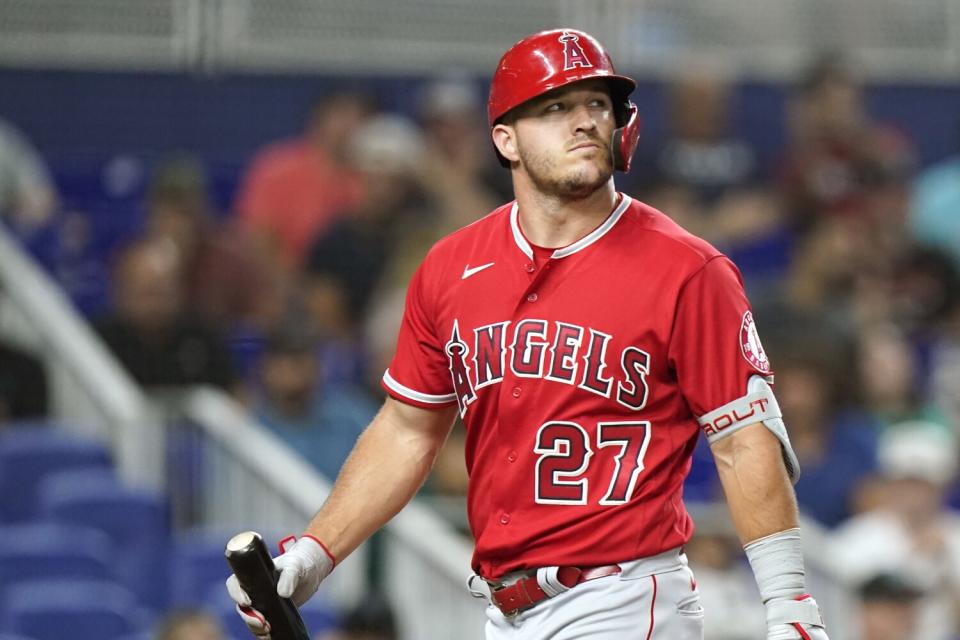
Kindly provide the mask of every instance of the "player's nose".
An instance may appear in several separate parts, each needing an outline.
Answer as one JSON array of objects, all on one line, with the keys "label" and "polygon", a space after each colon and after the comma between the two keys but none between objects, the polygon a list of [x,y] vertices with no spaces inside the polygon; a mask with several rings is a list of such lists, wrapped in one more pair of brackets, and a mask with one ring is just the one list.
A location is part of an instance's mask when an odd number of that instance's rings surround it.
[{"label": "player's nose", "polygon": [[591,131],[597,129],[596,113],[585,104],[581,104],[571,109],[570,114],[571,124],[575,132],[584,131]]}]

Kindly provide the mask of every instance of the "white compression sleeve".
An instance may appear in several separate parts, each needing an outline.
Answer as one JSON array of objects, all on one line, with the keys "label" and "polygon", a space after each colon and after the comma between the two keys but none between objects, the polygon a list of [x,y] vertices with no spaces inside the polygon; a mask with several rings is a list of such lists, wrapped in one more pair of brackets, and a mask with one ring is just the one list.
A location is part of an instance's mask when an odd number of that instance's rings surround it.
[{"label": "white compression sleeve", "polygon": [[761,538],[747,544],[744,549],[753,571],[764,604],[774,600],[791,599],[805,593],[805,578],[804,563],[801,548],[800,529],[793,528]]}]

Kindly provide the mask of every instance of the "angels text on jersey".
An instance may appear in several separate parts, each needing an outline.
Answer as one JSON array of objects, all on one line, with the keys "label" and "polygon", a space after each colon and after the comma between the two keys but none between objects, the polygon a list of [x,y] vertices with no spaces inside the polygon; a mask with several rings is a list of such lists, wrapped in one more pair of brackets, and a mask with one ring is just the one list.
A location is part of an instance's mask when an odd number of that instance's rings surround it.
[{"label": "angels text on jersey", "polygon": [[459,320],[454,320],[450,337],[444,349],[448,357],[454,389],[461,417],[465,416],[469,406],[477,399],[477,390],[502,382],[507,371],[519,378],[536,378],[577,387],[585,392],[612,399],[631,410],[638,411],[645,407],[648,397],[647,375],[650,369],[650,355],[639,347],[627,346],[612,363],[608,349],[613,336],[593,328],[564,322],[533,318],[525,318],[515,322],[507,320],[461,331]]}]

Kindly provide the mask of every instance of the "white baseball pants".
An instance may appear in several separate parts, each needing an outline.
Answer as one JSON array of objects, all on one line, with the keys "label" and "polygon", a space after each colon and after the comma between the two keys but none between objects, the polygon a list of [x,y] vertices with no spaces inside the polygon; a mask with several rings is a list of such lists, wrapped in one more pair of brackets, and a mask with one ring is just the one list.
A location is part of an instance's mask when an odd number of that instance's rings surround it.
[{"label": "white baseball pants", "polygon": [[486,640],[703,640],[703,611],[695,581],[684,554],[675,550],[654,557],[618,563],[623,570],[620,574],[594,579],[577,585],[514,616],[506,617],[493,604],[487,607]]}]

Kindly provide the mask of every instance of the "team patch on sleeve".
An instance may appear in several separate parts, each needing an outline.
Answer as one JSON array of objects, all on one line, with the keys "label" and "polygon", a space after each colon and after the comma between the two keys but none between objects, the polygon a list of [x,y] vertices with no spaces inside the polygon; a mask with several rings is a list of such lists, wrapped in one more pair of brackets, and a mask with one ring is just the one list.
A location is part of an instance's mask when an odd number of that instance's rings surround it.
[{"label": "team patch on sleeve", "polygon": [[744,314],[740,330],[740,344],[742,354],[749,364],[759,371],[766,374],[770,372],[770,363],[767,355],[761,343],[760,338],[751,311],[747,310]]}]

